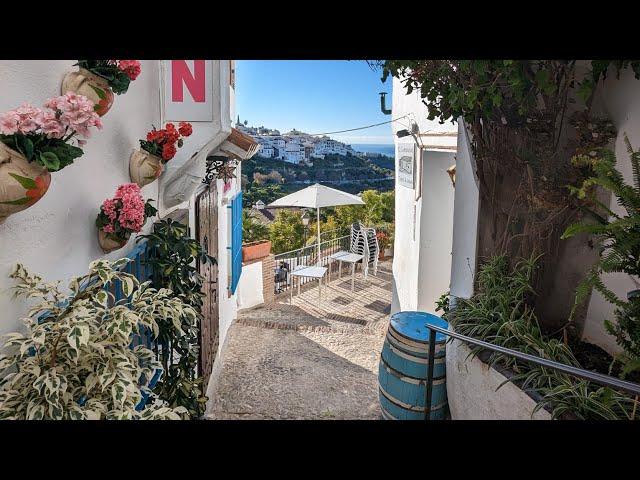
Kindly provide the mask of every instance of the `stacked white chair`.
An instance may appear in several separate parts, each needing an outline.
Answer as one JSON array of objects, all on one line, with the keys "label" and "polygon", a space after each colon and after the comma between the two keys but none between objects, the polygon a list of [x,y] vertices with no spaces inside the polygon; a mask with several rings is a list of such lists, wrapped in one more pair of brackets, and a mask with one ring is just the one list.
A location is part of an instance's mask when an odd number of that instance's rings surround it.
[{"label": "stacked white chair", "polygon": [[[380,249],[376,231],[375,228],[366,228],[362,225],[360,229],[364,232],[362,236],[366,239],[365,243],[366,247],[366,252],[365,256],[366,262],[366,270],[368,273],[369,264],[373,263],[373,275],[376,276],[377,274],[378,261]],[[365,277],[366,279],[366,272]]]},{"label": "stacked white chair", "polygon": [[366,280],[368,273],[370,264],[373,264],[373,272],[374,276],[377,275],[377,271],[379,252],[379,244],[378,242],[375,228],[367,228],[360,223],[356,224],[353,224],[351,228],[351,241],[350,252],[353,253],[363,255],[363,274]]},{"label": "stacked white chair", "polygon": [[[367,243],[364,236],[363,226],[358,223],[351,225],[351,236],[350,253],[358,254],[363,255],[363,259],[366,259],[368,254],[367,249]],[[362,262],[363,268],[363,272],[365,279],[368,272],[368,263],[364,261]]]}]

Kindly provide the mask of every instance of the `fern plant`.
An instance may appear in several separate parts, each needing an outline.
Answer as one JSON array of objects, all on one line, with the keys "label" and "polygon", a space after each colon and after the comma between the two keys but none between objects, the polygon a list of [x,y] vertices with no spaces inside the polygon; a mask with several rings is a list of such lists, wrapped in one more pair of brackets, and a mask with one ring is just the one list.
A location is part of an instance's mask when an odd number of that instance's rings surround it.
[{"label": "fern plant", "polygon": [[[562,238],[568,238],[581,233],[585,233],[593,235],[600,248],[600,260],[591,270],[577,290],[574,309],[586,299],[592,289],[597,290],[616,307],[614,313],[617,322],[605,321],[605,326],[608,332],[615,336],[617,342],[625,352],[615,358],[623,364],[622,376],[640,370],[640,295],[629,294],[626,300],[620,298],[603,283],[601,276],[608,273],[624,273],[636,277],[640,276],[640,151],[635,151],[625,133],[624,140],[630,157],[633,175],[633,186],[625,183],[623,176],[616,168],[616,159],[614,153],[609,150],[601,150],[591,155],[581,155],[574,158],[576,165],[586,168],[593,174],[578,187],[570,187],[573,194],[585,201],[587,210],[592,220],[573,224],[566,229]],[[618,214],[596,198],[596,185],[604,188],[613,194],[624,213]]]}]

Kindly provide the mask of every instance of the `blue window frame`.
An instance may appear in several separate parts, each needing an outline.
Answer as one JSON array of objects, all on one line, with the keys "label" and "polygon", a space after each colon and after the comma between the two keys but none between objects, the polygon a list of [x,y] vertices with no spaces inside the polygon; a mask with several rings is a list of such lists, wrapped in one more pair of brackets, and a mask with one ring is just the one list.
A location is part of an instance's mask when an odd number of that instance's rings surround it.
[{"label": "blue window frame", "polygon": [[240,192],[233,198],[230,206],[231,212],[231,280],[230,289],[231,293],[235,295],[242,271],[242,192]]}]

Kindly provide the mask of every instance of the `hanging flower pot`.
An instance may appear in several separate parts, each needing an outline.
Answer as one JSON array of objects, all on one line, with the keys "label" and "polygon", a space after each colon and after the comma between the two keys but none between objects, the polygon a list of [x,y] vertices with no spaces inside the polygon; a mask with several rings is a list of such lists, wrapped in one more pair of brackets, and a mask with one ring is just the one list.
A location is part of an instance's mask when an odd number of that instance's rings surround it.
[{"label": "hanging flower pot", "polygon": [[[84,153],[81,147],[72,144],[73,138],[77,135],[87,138],[91,127],[101,128],[100,118],[94,111],[94,103],[85,97],[71,92],[65,95],[47,100],[42,108],[36,108],[26,103],[15,109],[0,114],[0,223],[10,215],[26,209],[37,202],[48,190],[51,180],[50,172],[58,171],[71,164]],[[78,145],[83,145],[85,140],[77,140]]]},{"label": "hanging flower pot", "polygon": [[11,149],[0,141],[0,224],[4,221],[8,216],[26,209],[34,204],[45,195],[50,185],[51,175],[46,168],[35,162],[29,162],[25,156]]},{"label": "hanging flower pot", "polygon": [[162,173],[164,168],[162,159],[159,157],[144,150],[138,150],[133,152],[130,158],[130,177],[132,181],[141,187],[151,183],[158,178]]},{"label": "hanging flower pot", "polygon": [[119,185],[114,197],[103,202],[95,223],[98,229],[98,237],[99,243],[104,252],[108,253],[123,247],[127,242],[133,233],[140,232],[147,219],[154,216],[158,211],[150,204],[151,200],[144,201],[139,185],[133,183]]},{"label": "hanging flower pot", "polygon": [[162,174],[164,164],[171,160],[177,154],[177,148],[183,147],[184,137],[190,136],[192,132],[192,127],[190,123],[184,122],[180,122],[177,130],[173,123],[167,123],[164,129],[158,130],[154,127],[151,131],[147,133],[146,140],[140,140],[141,149],[133,153],[130,159],[130,176],[131,180],[141,187],[146,185],[152,182]]},{"label": "hanging flower pot", "polygon": [[77,64],[80,70],[68,73],[63,80],[61,90],[63,94],[70,91],[83,95],[94,102],[96,113],[101,116],[105,115],[110,109],[114,102],[114,94],[125,94],[131,81],[135,80],[141,71],[140,62],[136,60],[79,60]]},{"label": "hanging flower pot", "polygon": [[95,111],[98,115],[103,116],[109,111],[113,104],[114,100],[114,94],[109,85],[107,80],[85,69],[81,68],[76,72],[70,72],[65,77],[62,84],[61,93],[64,94],[70,91],[88,97],[95,105]]},{"label": "hanging flower pot", "polygon": [[98,238],[99,244],[104,253],[109,253],[113,251],[117,250],[125,246],[128,240],[124,239],[115,239],[113,238],[102,230],[98,230]]}]

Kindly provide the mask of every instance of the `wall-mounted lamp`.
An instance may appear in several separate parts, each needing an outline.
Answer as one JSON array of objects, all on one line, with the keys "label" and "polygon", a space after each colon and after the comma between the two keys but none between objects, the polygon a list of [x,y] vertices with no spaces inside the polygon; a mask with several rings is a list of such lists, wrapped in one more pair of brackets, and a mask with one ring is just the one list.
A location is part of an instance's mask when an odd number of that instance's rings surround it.
[{"label": "wall-mounted lamp", "polygon": [[419,128],[416,122],[411,122],[411,130],[405,129],[400,130],[395,133],[398,138],[403,138],[408,136],[412,136],[416,144],[420,147],[421,143],[418,138],[419,133]]},{"label": "wall-mounted lamp", "polygon": [[392,110],[386,108],[386,96],[387,92],[379,92],[380,96],[380,105],[382,113],[386,115],[390,115],[392,114]]}]

